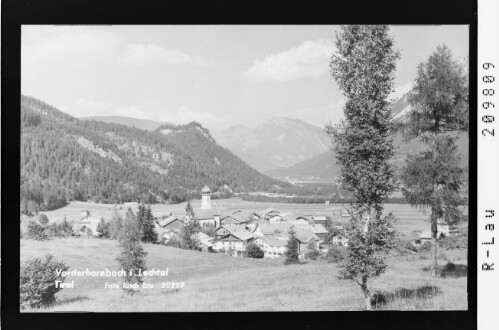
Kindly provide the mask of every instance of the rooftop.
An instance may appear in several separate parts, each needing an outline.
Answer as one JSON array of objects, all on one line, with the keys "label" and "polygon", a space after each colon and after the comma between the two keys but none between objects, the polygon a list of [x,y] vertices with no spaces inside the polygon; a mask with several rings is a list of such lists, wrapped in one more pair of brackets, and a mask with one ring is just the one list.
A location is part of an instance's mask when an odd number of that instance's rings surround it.
[{"label": "rooftop", "polygon": [[194,219],[199,220],[209,219],[213,219],[214,217],[219,215],[220,211],[220,210],[216,208],[211,208],[213,209],[204,210],[198,209],[194,210]]},{"label": "rooftop", "polygon": [[204,194],[210,194],[211,192],[210,188],[206,185],[202,188],[201,193]]},{"label": "rooftop", "polygon": [[264,236],[263,239],[268,244],[271,246],[278,246],[278,247],[287,245],[287,241],[285,240],[280,240],[270,235],[266,236]]}]

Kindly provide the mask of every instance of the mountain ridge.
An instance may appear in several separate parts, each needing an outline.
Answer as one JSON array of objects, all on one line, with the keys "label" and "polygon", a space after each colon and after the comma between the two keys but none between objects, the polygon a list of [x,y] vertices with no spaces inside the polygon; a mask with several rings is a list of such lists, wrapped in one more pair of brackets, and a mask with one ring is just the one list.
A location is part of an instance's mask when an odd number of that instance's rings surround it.
[{"label": "mountain ridge", "polygon": [[163,134],[159,130],[149,131],[123,125],[90,120],[80,120],[32,97],[21,96],[21,203],[25,210],[29,202],[37,204],[41,210],[58,207],[70,200],[116,203],[141,200],[151,203],[168,201],[179,202],[198,196],[202,187],[206,184],[212,189],[215,197],[230,196],[235,192],[266,190],[288,184],[263,175],[249,166],[228,150],[216,144],[209,131],[197,123],[178,125],[163,124],[163,128],[173,129],[172,134]]},{"label": "mountain ridge", "polygon": [[[328,150],[325,152],[303,161],[295,164],[289,167],[281,167],[265,171],[264,173],[275,178],[294,180],[334,180],[340,173],[339,167],[336,163],[334,151]],[[405,141],[401,134],[397,133],[394,137],[394,144],[397,148],[393,161],[396,167],[401,167],[407,155],[416,153],[426,147],[421,141],[414,139]],[[391,114],[392,119],[396,122],[402,123],[408,120],[411,109],[409,101],[410,91],[405,93],[392,103]],[[460,156],[460,165],[463,167],[468,167],[469,153],[469,138],[468,133],[462,132],[456,132],[458,152]]]},{"label": "mountain ridge", "polygon": [[120,124],[134,127],[150,131],[154,131],[155,130],[162,125],[167,123],[160,122],[147,119],[136,118],[124,116],[88,116],[84,117],[78,117],[78,119],[87,121],[90,120],[103,121],[101,122]]},{"label": "mountain ridge", "polygon": [[274,168],[291,166],[299,162],[315,156],[327,150],[329,142],[324,130],[319,127],[310,124],[298,119],[282,117],[275,117],[265,122],[259,124],[253,128],[249,128],[244,126],[230,127],[220,132],[214,132],[214,138],[221,145],[229,149],[251,166],[263,172]]}]

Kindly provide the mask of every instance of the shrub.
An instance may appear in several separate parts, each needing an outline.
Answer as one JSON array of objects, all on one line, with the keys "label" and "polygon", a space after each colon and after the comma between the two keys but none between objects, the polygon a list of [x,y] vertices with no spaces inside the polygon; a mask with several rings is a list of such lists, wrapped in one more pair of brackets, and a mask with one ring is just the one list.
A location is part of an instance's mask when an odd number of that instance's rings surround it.
[{"label": "shrub", "polygon": [[452,272],[456,271],[456,265],[454,263],[450,262],[449,262],[445,265],[444,266],[442,270],[445,272]]},{"label": "shrub", "polygon": [[418,252],[418,248],[412,244],[413,243],[409,241],[409,242],[406,243],[405,246],[406,249],[411,251],[414,252]]},{"label": "shrub", "polygon": [[62,222],[58,224],[58,232],[59,236],[64,237],[66,237],[71,236],[73,232],[71,224],[68,222],[67,221],[66,216]]},{"label": "shrub", "polygon": [[298,257],[299,242],[297,238],[296,237],[296,233],[294,230],[294,226],[291,226],[288,232],[289,236],[285,254],[286,258],[284,262],[285,265],[292,264],[300,263]]},{"label": "shrub", "polygon": [[45,227],[44,227],[35,221],[31,220],[28,223],[27,228],[23,236],[24,238],[28,239],[39,240],[43,240],[48,239],[48,237],[45,231]]},{"label": "shrub", "polygon": [[38,218],[38,221],[43,225],[49,224],[48,223],[49,221],[47,216],[45,214],[41,213]]},{"label": "shrub", "polygon": [[431,249],[431,242],[428,241],[420,245],[419,249],[420,253],[422,250],[423,252],[426,251],[430,251]]},{"label": "shrub", "polygon": [[106,239],[110,237],[110,224],[105,222],[103,218],[102,217],[97,227],[97,230],[99,234],[99,238],[106,238]]},{"label": "shrub", "polygon": [[164,243],[167,246],[178,248],[180,248],[182,247],[181,242],[179,238],[175,236],[174,236]]},{"label": "shrub", "polygon": [[371,301],[371,305],[374,307],[381,307],[382,305],[386,305],[387,301],[386,297],[383,293],[377,292],[372,296]]},{"label": "shrub", "polygon": [[328,263],[337,263],[343,260],[347,256],[347,252],[346,249],[338,247],[333,245],[334,246],[330,246],[326,255],[326,259]]},{"label": "shrub", "polygon": [[210,223],[206,225],[201,229],[201,232],[209,236],[210,237],[214,237],[215,232],[216,228],[216,226]]},{"label": "shrub", "polygon": [[59,230],[58,226],[54,223],[52,223],[44,228],[46,236],[49,237],[59,237]]},{"label": "shrub", "polygon": [[85,233],[86,237],[92,237],[94,236],[93,233],[92,229],[87,227],[86,229],[85,227]]},{"label": "shrub", "polygon": [[306,254],[305,252],[305,257],[306,259],[317,260],[317,259],[320,255],[320,253],[317,248],[315,241],[311,240],[308,244]]},{"label": "shrub", "polygon": [[247,245],[245,253],[247,257],[252,258],[262,258],[264,257],[264,253],[260,248],[260,247],[253,243],[251,243]]},{"label": "shrub", "polygon": [[63,282],[65,278],[58,274],[57,271],[66,271],[70,267],[62,262],[55,260],[52,255],[48,254],[41,258],[31,258],[26,260],[21,264],[20,271],[20,305],[22,309],[29,307],[40,307],[49,305],[55,302],[56,298],[54,294],[63,289],[57,288],[55,282],[59,281]]}]

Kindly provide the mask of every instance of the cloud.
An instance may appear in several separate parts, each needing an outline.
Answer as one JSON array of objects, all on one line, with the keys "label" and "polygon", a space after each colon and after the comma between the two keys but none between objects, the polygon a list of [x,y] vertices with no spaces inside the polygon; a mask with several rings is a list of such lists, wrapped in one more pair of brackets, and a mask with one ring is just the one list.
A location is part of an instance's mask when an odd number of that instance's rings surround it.
[{"label": "cloud", "polygon": [[112,27],[64,26],[22,26],[22,67],[44,65],[51,64],[73,68],[84,68],[86,64],[90,64],[99,61],[107,63],[114,63],[118,60],[127,63],[159,63],[175,65],[181,64],[212,65],[216,63],[200,56],[186,54],[179,50],[166,49],[156,44],[141,44],[137,43],[127,44],[124,36],[116,34]]},{"label": "cloud", "polygon": [[333,43],[326,40],[321,39],[315,40],[307,41],[298,46],[277,54],[272,54],[267,56],[263,59],[258,59],[254,60],[253,64],[244,74],[245,79],[251,82],[268,81],[287,81],[307,77],[317,77],[328,74],[330,57],[333,52]]},{"label": "cloud", "polygon": [[173,65],[186,64],[186,63],[198,65],[210,65],[215,64],[211,61],[199,56],[185,54],[179,50],[167,49],[155,44],[129,44],[124,50],[121,60],[128,63],[160,63]]},{"label": "cloud", "polygon": [[94,27],[72,26],[22,26],[22,45],[21,50],[23,66],[31,64],[42,65],[50,63],[59,65],[64,64],[69,64],[74,66],[78,66],[86,62],[98,60],[111,55],[118,51],[122,39],[110,30],[98,29]]},{"label": "cloud", "polygon": [[146,111],[141,107],[136,105],[124,106],[119,106],[107,101],[99,101],[87,99],[79,99],[76,103],[74,107],[68,108],[71,111],[65,111],[72,115],[78,117],[105,116],[122,116],[142,119],[146,119],[177,124],[186,124],[195,121],[210,129],[217,129],[226,128],[234,124],[234,120],[232,116],[228,114],[224,115],[216,115],[207,111],[199,111],[193,110],[185,106],[183,106],[176,110],[170,111],[162,111],[158,112]]},{"label": "cloud", "polygon": [[79,99],[76,103],[75,107],[71,109],[71,114],[77,117],[98,116],[123,116],[136,118],[143,119],[148,119],[151,115],[141,109],[141,107],[135,105],[127,106],[115,106],[112,102],[106,101],[98,101],[86,99]]},{"label": "cloud", "polygon": [[113,114],[116,115],[130,117],[142,119],[150,119],[150,114],[149,114],[141,109],[141,107],[133,105],[132,106],[122,107],[114,107],[112,110]]},{"label": "cloud", "polygon": [[173,123],[178,124],[185,124],[194,121],[198,122],[205,127],[212,129],[218,129],[228,127],[234,123],[233,117],[227,114],[222,116],[213,114],[213,113],[206,111],[199,111],[193,110],[185,106],[184,106],[175,111],[165,111],[161,113],[159,117],[161,121]]}]

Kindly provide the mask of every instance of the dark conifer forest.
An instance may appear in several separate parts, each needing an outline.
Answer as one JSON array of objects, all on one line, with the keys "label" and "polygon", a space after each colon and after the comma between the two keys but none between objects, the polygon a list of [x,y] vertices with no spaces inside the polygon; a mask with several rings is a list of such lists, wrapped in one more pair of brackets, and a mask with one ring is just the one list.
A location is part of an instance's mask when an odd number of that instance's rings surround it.
[{"label": "dark conifer forest", "polygon": [[217,145],[207,129],[195,122],[184,125],[164,125],[152,132],[123,125],[93,121],[83,121],[66,114],[47,104],[32,97],[21,96],[21,212],[27,213],[58,208],[73,200],[106,203],[138,202],[153,203],[163,202],[176,203],[200,196],[200,190],[205,184],[210,187],[214,198],[228,197],[237,192],[274,190],[286,187],[290,184],[267,177],[249,166],[228,150]]}]

